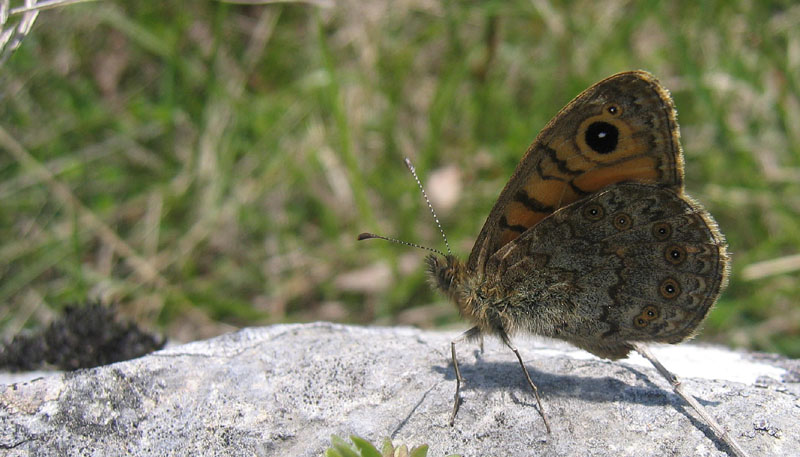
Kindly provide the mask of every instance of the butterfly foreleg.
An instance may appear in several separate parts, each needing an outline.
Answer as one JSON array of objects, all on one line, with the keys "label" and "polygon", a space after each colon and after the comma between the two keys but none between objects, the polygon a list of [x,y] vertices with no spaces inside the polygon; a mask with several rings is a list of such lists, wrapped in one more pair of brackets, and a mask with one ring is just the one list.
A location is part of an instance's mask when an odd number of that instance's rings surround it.
[{"label": "butterfly foreleg", "polygon": [[472,340],[479,337],[481,344],[481,349],[483,349],[483,335],[478,327],[473,327],[455,339],[451,341],[451,350],[452,362],[454,367],[457,385],[454,400],[453,411],[450,420],[450,426],[454,425],[455,418],[460,405],[460,390],[463,380],[457,360],[456,351],[456,344],[459,343]]}]

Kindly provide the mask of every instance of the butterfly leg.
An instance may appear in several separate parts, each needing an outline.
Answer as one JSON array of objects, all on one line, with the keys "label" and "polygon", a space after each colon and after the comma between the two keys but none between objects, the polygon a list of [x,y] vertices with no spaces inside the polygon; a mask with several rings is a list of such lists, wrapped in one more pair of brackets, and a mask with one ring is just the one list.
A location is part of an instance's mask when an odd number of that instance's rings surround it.
[{"label": "butterfly leg", "polygon": [[451,341],[451,355],[456,377],[457,384],[455,393],[453,411],[448,425],[453,426],[460,404],[460,391],[461,385],[464,381],[461,374],[456,355],[456,344],[464,341],[473,339],[480,336],[481,342],[481,349],[483,346],[483,336],[477,327],[473,327],[455,339]]},{"label": "butterfly leg", "polygon": [[677,394],[693,408],[731,449],[737,457],[748,457],[748,455],[740,446],[730,434],[722,428],[705,408],[691,395],[685,392],[682,384],[676,375],[666,369],[649,349],[646,345],[639,343],[633,343],[634,349],[651,363],[657,370],[671,385],[675,393]]},{"label": "butterfly leg", "polygon": [[456,389],[453,409],[449,424],[450,426],[454,425],[455,418],[460,404],[460,391],[461,385],[463,378],[462,378],[457,360],[455,346],[458,340],[460,340],[463,338],[459,338],[456,340],[451,341],[451,350],[452,360],[455,371],[457,386],[456,384]]},{"label": "butterfly leg", "polygon": [[533,382],[525,366],[520,353],[516,347],[512,345],[508,336],[505,332],[501,332],[500,336],[506,346],[507,346],[513,351],[517,358],[525,376],[527,381],[533,392],[537,403],[539,413],[542,418],[546,428],[547,433],[550,434],[551,430],[550,426],[543,409],[537,386]]}]

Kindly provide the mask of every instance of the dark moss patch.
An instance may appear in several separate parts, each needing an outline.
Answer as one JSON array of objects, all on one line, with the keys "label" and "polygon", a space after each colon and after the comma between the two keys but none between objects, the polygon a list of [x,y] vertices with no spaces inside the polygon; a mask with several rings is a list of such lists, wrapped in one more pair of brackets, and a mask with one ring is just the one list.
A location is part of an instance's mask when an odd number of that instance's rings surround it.
[{"label": "dark moss patch", "polygon": [[95,367],[138,357],[163,347],[165,343],[164,338],[143,331],[133,322],[117,318],[116,308],[104,306],[98,303],[90,303],[83,306],[72,306],[65,308],[63,315],[43,330],[18,334],[10,341],[0,346],[0,369],[12,371],[26,371],[45,368],[52,368],[70,370]]}]

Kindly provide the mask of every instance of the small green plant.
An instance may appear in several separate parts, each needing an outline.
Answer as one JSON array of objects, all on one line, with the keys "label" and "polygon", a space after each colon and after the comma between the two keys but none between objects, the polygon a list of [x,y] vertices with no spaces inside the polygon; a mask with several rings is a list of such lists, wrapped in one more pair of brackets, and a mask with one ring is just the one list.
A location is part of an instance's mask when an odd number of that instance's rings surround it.
[{"label": "small green plant", "polygon": [[[424,444],[413,448],[409,451],[405,444],[395,448],[389,438],[385,439],[382,448],[380,452],[369,442],[357,436],[351,435],[350,438],[352,445],[336,435],[331,435],[332,446],[324,453],[325,457],[427,457],[428,445]],[[462,457],[454,454],[447,457]]]}]

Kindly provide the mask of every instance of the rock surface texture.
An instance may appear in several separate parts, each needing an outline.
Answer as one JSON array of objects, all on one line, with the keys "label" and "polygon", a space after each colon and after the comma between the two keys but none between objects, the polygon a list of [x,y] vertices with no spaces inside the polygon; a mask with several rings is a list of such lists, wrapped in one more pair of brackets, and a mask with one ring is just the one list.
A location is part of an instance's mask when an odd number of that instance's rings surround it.
[{"label": "rock surface texture", "polygon": [[[11,456],[95,455],[100,456],[145,455],[320,456],[330,443],[330,435],[358,435],[377,444],[385,437],[410,446],[428,443],[431,457],[456,453],[471,456],[725,456],[727,449],[649,364],[638,356],[615,362],[604,361],[559,342],[521,339],[515,341],[542,396],[543,404],[553,430],[548,436],[513,352],[490,340],[483,355],[475,345],[461,344],[458,348],[465,385],[462,405],[453,428],[448,425],[455,387],[448,342],[458,334],[401,328],[368,328],[318,323],[247,329],[210,340],[172,347],[135,360],[68,373],[41,374],[29,381],[0,375],[0,422],[0,454]],[[684,344],[654,347],[654,352],[752,456],[800,456],[800,361]]]}]

